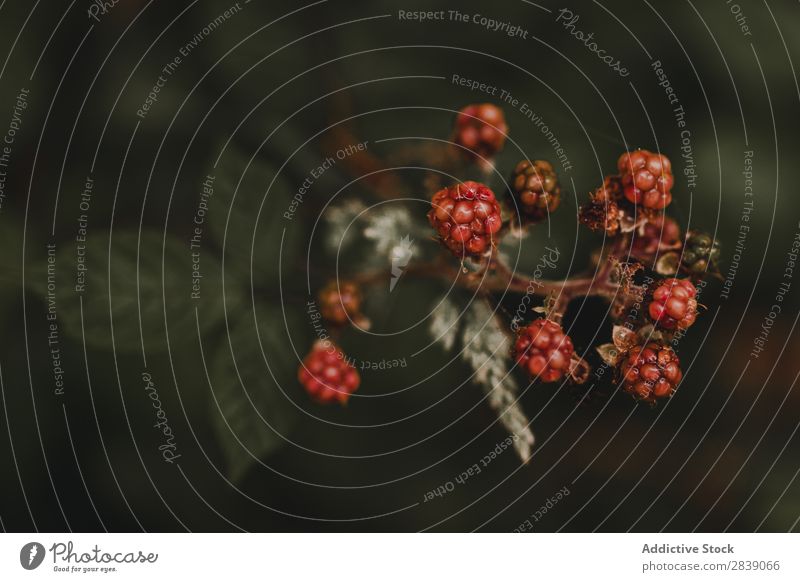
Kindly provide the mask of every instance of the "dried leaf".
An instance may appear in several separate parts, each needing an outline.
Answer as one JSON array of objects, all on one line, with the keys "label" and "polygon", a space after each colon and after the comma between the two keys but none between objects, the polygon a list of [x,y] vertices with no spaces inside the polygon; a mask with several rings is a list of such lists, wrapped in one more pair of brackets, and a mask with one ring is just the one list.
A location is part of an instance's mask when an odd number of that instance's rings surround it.
[{"label": "dried leaf", "polygon": [[620,356],[620,353],[616,346],[612,343],[607,343],[596,347],[596,350],[605,364],[615,368]]},{"label": "dried leaf", "polygon": [[626,352],[639,343],[637,335],[635,332],[622,325],[614,325],[612,332],[612,342],[619,352]]},{"label": "dried leaf", "polygon": [[659,275],[666,276],[671,276],[676,274],[680,266],[680,257],[678,253],[674,252],[670,252],[661,256],[657,261],[655,266],[655,270]]}]

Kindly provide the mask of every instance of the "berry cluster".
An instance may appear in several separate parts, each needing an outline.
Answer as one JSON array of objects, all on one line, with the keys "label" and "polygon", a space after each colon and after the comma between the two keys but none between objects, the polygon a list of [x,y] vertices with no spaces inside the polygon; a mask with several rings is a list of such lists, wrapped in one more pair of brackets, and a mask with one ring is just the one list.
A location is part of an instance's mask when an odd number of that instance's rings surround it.
[{"label": "berry cluster", "polygon": [[501,210],[493,192],[483,184],[471,180],[441,190],[433,196],[431,209],[428,214],[429,221],[437,233],[441,241],[454,255],[462,257],[478,257],[495,245],[494,235],[499,232],[502,226]]},{"label": "berry cluster", "polygon": [[336,401],[343,404],[347,402],[351,394],[359,388],[360,380],[359,372],[349,364],[343,352],[333,344],[318,341],[303,361],[298,371],[298,379],[312,398],[321,403],[328,403]]},{"label": "berry cluster", "polygon": [[[596,346],[601,360],[617,369],[615,376],[626,392],[647,403],[673,395],[682,377],[679,360],[671,345],[676,336],[694,324],[698,313],[697,288],[694,283],[719,260],[719,244],[707,235],[691,230],[683,240],[679,224],[663,212],[672,201],[673,175],[668,157],[642,149],[623,153],[617,160],[617,174],[607,176],[578,212],[579,222],[609,237],[610,245],[593,254],[593,276],[574,277],[563,281],[539,281],[532,291],[530,276],[519,277],[505,263],[497,248],[501,236],[508,231],[517,232],[550,216],[561,204],[561,188],[554,167],[545,160],[525,159],[516,164],[504,200],[514,228],[505,229],[500,202],[487,184],[467,180],[435,191],[427,217],[438,241],[462,262],[457,283],[478,292],[484,301],[501,303],[494,294],[511,292],[548,296],[545,306],[534,308],[546,315],[518,329],[511,354],[518,366],[533,378],[549,384],[567,378],[579,384],[589,378],[590,364],[580,356],[560,323],[573,298],[597,295],[611,303],[610,315],[615,324],[611,343]],[[298,370],[298,378],[312,398],[320,402],[345,402],[359,386],[360,376],[339,347],[331,342],[316,342]],[[465,106],[457,115],[452,140],[471,162],[486,170],[505,143],[508,128],[501,108],[485,103]],[[353,280],[328,283],[319,293],[320,311],[336,336],[348,323],[359,324],[363,297],[359,286]],[[659,281],[650,292],[636,281],[639,271],[650,272]],[[448,145],[448,154],[433,158],[461,164]],[[424,272],[449,276],[441,266],[433,263]],[[378,279],[370,275],[359,279],[363,285]],[[690,278],[677,278],[678,272],[688,274]]]},{"label": "berry cluster", "polygon": [[362,298],[360,290],[354,282],[346,281],[332,281],[322,289],[319,294],[320,310],[324,318],[329,322],[338,326],[344,325],[359,317]]},{"label": "berry cluster", "polygon": [[572,341],[559,324],[550,320],[541,318],[520,329],[514,347],[514,356],[519,365],[533,377],[539,379],[543,382],[554,382],[563,378],[569,371],[574,350]]}]

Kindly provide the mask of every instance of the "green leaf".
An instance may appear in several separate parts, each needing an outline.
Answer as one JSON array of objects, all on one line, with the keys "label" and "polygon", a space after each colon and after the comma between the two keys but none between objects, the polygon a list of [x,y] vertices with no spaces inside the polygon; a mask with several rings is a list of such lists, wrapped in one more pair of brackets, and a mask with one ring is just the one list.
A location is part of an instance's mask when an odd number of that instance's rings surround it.
[{"label": "green leaf", "polygon": [[[176,237],[146,230],[139,239],[137,231],[121,231],[113,234],[109,258],[108,234],[90,233],[84,249],[78,250],[74,242],[59,243],[55,255],[57,321],[67,335],[80,341],[83,334],[87,347],[123,351],[141,351],[143,343],[146,351],[162,350],[167,347],[166,319],[171,343],[181,342],[197,335],[194,310],[198,310],[201,332],[220,323],[222,316],[222,302],[218,292],[220,264],[210,251],[201,251],[194,263],[189,245]],[[46,297],[47,275],[38,264],[40,271],[32,273],[31,289]],[[193,287],[195,265],[199,274],[199,287]]]},{"label": "green leaf", "polygon": [[[240,480],[252,466],[265,457],[287,443],[288,434],[298,417],[298,410],[289,399],[299,394],[296,377],[297,357],[293,351],[284,322],[284,314],[289,322],[288,330],[303,329],[298,317],[287,313],[283,314],[278,308],[270,307],[257,312],[260,334],[257,334],[252,312],[245,315],[230,330],[230,344],[224,342],[214,360],[212,375],[214,398],[211,405],[212,422],[227,461],[228,473],[233,480]],[[306,341],[295,341],[295,346],[305,345]]]},{"label": "green leaf", "polygon": [[[256,286],[277,285],[279,264],[283,265],[284,277],[294,269],[304,238],[305,229],[302,212],[303,201],[292,212],[293,188],[284,174],[278,175],[276,168],[257,156],[250,164],[250,154],[231,146],[225,152],[214,174],[214,192],[209,201],[208,224],[212,235],[224,252],[226,281],[232,279],[238,282],[246,289],[250,288],[251,258],[252,253],[252,281]],[[293,218],[287,218],[284,213],[288,213]]]}]

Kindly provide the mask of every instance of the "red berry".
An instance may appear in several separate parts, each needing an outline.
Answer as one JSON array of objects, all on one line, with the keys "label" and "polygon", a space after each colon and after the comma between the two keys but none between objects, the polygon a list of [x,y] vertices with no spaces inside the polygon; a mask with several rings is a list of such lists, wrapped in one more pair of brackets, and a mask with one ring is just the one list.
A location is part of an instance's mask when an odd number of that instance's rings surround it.
[{"label": "red berry", "polygon": [[679,360],[676,354],[669,346],[660,344],[656,342],[650,342],[645,346],[637,346],[631,349],[627,356],[623,361],[620,369],[624,390],[638,399],[653,403],[656,399],[671,396],[675,390],[682,377]]},{"label": "red berry", "polygon": [[320,310],[324,318],[331,323],[337,325],[343,325],[359,317],[362,298],[359,288],[355,283],[348,281],[334,281],[328,283],[319,293]]},{"label": "red berry", "polygon": [[632,246],[635,253],[639,255],[654,255],[660,250],[675,248],[681,240],[680,232],[680,228],[674,220],[661,214],[644,224],[642,231],[635,234],[632,242]]},{"label": "red berry", "polygon": [[491,158],[503,148],[508,130],[502,110],[496,106],[488,103],[469,105],[460,110],[456,120],[454,142],[466,149],[466,154],[470,157],[476,157]]},{"label": "red berry", "polygon": [[648,307],[648,313],[655,323],[666,330],[680,329],[686,329],[694,323],[697,312],[696,287],[687,279],[670,278],[661,281],[652,294],[652,300]]},{"label": "red berry", "polygon": [[316,342],[298,370],[298,379],[312,398],[321,403],[336,401],[345,404],[351,395],[360,385],[360,376],[358,372],[347,360],[343,352],[331,342]]},{"label": "red berry", "polygon": [[531,376],[537,377],[544,382],[554,382],[559,380],[568,372],[574,349],[571,339],[564,332],[560,325],[550,320],[544,319],[538,319],[526,327],[520,329],[514,348],[514,356],[519,365],[528,371]]},{"label": "red berry", "polygon": [[471,180],[438,191],[432,198],[432,207],[428,214],[429,222],[436,230],[443,244],[457,256],[480,256],[494,244],[495,237],[502,225],[499,205],[493,192],[483,184]]},{"label": "red berry", "polygon": [[671,163],[666,156],[643,150],[623,153],[618,160],[618,168],[622,182],[624,196],[632,203],[640,205],[645,209],[662,210],[670,204],[672,198],[671,189],[674,183],[674,179],[671,170]]},{"label": "red berry", "polygon": [[510,182],[512,194],[515,198],[523,218],[532,221],[539,221],[544,219],[559,206],[561,193],[557,175],[549,162],[542,160],[523,160],[517,164]]}]

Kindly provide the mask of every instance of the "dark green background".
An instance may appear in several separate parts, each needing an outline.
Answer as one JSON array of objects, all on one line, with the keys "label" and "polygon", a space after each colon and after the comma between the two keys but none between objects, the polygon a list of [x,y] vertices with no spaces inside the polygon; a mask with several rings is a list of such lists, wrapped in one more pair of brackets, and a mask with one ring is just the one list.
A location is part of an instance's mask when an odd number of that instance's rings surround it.
[{"label": "dark green background", "polygon": [[[797,373],[800,348],[795,333],[800,282],[794,281],[762,355],[743,367],[776,292],[800,218],[797,123],[798,6],[789,2],[739,1],[753,35],[743,36],[726,2],[580,2],[569,6],[602,47],[625,62],[631,76],[621,79],[555,22],[554,14],[524,2],[325,2],[280,18],[303,4],[253,1],[211,34],[180,64],[144,121],[135,116],[163,66],[230,3],[122,1],[90,29],[83,0],[72,8],[10,0],[0,10],[0,59],[6,60],[0,86],[0,130],[4,132],[20,87],[32,93],[14,149],[0,220],[3,411],[0,421],[0,520],[10,531],[341,530],[513,530],[565,485],[572,492],[535,525],[535,530],[778,530],[796,529],[800,506]],[[545,244],[556,245],[575,262],[559,262],[559,276],[583,270],[601,239],[577,227],[576,207],[629,146],[661,150],[680,168],[680,135],[663,91],[649,65],[660,59],[685,110],[699,179],[692,193],[677,175],[671,212],[683,226],[715,232],[723,246],[722,273],[727,273],[742,217],[744,150],[754,151],[754,206],[749,234],[729,300],[719,298],[720,282],[711,280],[702,300],[708,310],[679,346],[687,377],[669,406],[649,409],[606,387],[575,410],[581,394],[567,387],[533,386],[521,396],[540,446],[526,467],[509,451],[444,498],[421,504],[425,494],[471,467],[506,437],[460,359],[410,390],[382,398],[354,398],[346,409],[313,405],[292,377],[313,336],[304,314],[308,243],[312,289],[336,274],[335,254],[311,233],[321,208],[341,187],[343,199],[376,200],[373,185],[336,166],[317,182],[289,226],[280,217],[300,183],[342,137],[328,126],[354,115],[343,127],[381,159],[420,141],[373,142],[396,137],[449,138],[455,109],[486,98],[449,83],[454,73],[504,87],[543,116],[567,151],[574,170],[560,175],[566,191],[561,209],[523,244],[520,264],[531,269]],[[425,314],[447,289],[438,283],[405,279],[390,303],[383,288],[367,303],[378,330],[396,330]],[[265,427],[239,435],[262,454],[262,464],[247,461],[238,443],[221,429],[216,399],[251,419],[230,353],[257,408],[300,446],[284,445]],[[58,244],[57,303],[66,385],[64,396],[54,396],[47,342],[45,244]],[[81,191],[97,151],[89,231],[89,289],[82,297],[86,338],[81,340],[80,298],[74,292],[75,233]],[[453,8],[519,24],[531,32],[527,41],[470,24],[399,22],[396,10]],[[203,300],[190,302],[191,258],[186,247],[204,176],[216,175],[215,194],[203,240]],[[376,396],[416,383],[450,358],[435,345],[403,370],[365,373],[359,395]],[[550,145],[519,112],[505,106],[511,139],[496,164],[504,176],[522,156],[554,158]],[[424,326],[380,342],[352,331],[342,342],[358,358],[407,356],[429,340]],[[152,374],[182,455],[179,468],[163,462],[141,373]],[[584,305],[572,336],[581,350],[603,323],[604,305]],[[398,194],[427,198],[419,171],[400,172]],[[341,274],[359,273],[359,253],[341,257]],[[144,363],[136,309],[137,282],[143,309]],[[223,286],[221,244],[230,207]],[[423,206],[405,203],[424,227]],[[424,254],[437,251],[424,237],[417,243]],[[143,231],[137,280],[136,235]],[[232,204],[233,189],[254,154]],[[285,226],[281,283],[277,271]],[[248,250],[255,229],[253,273]],[[230,138],[217,169],[212,164]],[[473,168],[458,179],[479,177]]]}]

